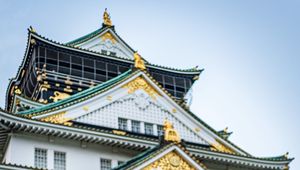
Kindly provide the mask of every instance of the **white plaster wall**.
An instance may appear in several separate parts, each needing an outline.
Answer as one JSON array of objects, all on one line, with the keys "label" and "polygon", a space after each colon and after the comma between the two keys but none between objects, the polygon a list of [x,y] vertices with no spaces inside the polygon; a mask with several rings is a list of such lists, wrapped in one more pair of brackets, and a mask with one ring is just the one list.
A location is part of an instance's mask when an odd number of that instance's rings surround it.
[{"label": "white plaster wall", "polygon": [[107,159],[111,159],[113,167],[117,165],[117,161],[126,161],[128,160],[138,153],[134,153],[131,151],[114,148],[107,146],[98,145],[94,144],[85,144],[87,147],[83,147],[80,142],[73,141],[69,140],[61,139],[38,136],[29,136],[25,134],[14,134],[10,141],[10,148],[7,152],[7,156],[9,156],[6,163],[18,164],[21,165],[34,166],[34,152],[35,148],[40,148],[47,149],[47,158],[48,156],[47,165],[49,170],[53,169],[53,155],[54,151],[66,152],[66,164],[67,170],[100,170],[100,159],[103,158]]},{"label": "white plaster wall", "polygon": [[[107,105],[75,119],[76,121],[91,124],[118,129],[118,118],[125,118],[129,120],[136,120],[142,122],[141,131],[143,134],[144,127],[143,129],[144,122],[151,123],[155,125],[162,125],[166,117],[169,120],[173,123],[175,128],[180,134],[183,139],[193,142],[198,143],[207,144],[207,142],[196,134],[193,130],[189,128],[183,120],[178,119],[161,105],[154,100],[145,93],[141,92],[140,94],[134,94],[128,95],[118,100]],[[156,126],[154,126],[154,135],[158,135],[157,134]],[[130,121],[128,121],[128,127],[131,131]]]}]

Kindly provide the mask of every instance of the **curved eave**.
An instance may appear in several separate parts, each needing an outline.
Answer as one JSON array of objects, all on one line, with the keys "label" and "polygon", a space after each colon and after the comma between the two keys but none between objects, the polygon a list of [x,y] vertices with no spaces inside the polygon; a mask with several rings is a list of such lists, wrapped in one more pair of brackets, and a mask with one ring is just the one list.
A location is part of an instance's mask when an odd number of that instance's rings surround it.
[{"label": "curved eave", "polygon": [[21,64],[18,69],[16,76],[14,78],[10,79],[9,83],[6,90],[6,96],[5,105],[5,109],[8,110],[9,108],[8,104],[11,88],[13,88],[13,86],[12,85],[17,81],[21,79],[21,70],[23,70],[23,69],[26,64],[26,62],[28,58],[28,54],[32,52],[32,50],[30,42],[31,38],[34,33],[32,32],[28,29],[28,35],[26,47],[25,51]]},{"label": "curved eave", "polygon": [[[99,94],[103,93],[132,77],[142,71],[139,71],[132,72],[130,70],[102,84],[100,84],[94,87],[78,93],[73,95],[66,99],[53,103],[44,106],[39,108],[36,108],[20,112],[18,114],[31,117],[34,117],[47,114],[47,113],[57,111],[64,108],[69,107],[77,103],[82,102],[91,98]],[[246,152],[228,140],[223,138],[218,132],[211,127],[190,111],[184,103],[180,103],[173,99],[172,95],[165,89],[146,71],[141,72],[145,74],[153,84],[157,87],[161,94],[164,94],[168,98],[184,112],[188,114],[191,118],[195,120],[206,129],[207,132],[220,142],[228,146],[234,150],[237,154],[244,155],[251,155]]]},{"label": "curved eave", "polygon": [[[35,33],[31,35],[39,40],[57,47],[59,47],[70,50],[74,51],[91,55],[95,56],[100,57],[106,58],[119,61],[128,63],[133,64],[134,61],[130,59],[119,57],[114,57],[106,55],[104,55],[98,52],[73,46],[71,45],[64,44],[54,41],[42,36]],[[187,69],[178,69],[162,66],[157,65],[148,63],[146,63],[146,67],[150,68],[154,68],[160,70],[162,70],[175,73],[190,75],[198,75],[204,70],[202,69],[193,69],[195,68]]]},{"label": "curved eave", "polygon": [[[95,136],[108,138],[116,142],[122,140],[121,144],[122,143],[131,142],[137,143],[136,144],[130,143],[135,146],[137,144],[138,144],[140,148],[151,148],[158,145],[160,140],[156,139],[147,137],[144,135],[134,134],[136,135],[117,135],[110,132],[100,131],[95,128],[86,128],[78,126],[76,127],[50,123],[41,121],[36,119],[32,119],[23,117],[17,115],[13,115],[1,109],[0,110],[0,119],[2,123],[10,124],[7,126],[14,129],[17,131],[24,131],[28,130],[29,133],[37,133],[50,135],[49,131],[50,132],[60,136],[66,134],[73,135],[72,139],[76,140],[75,138],[81,139],[85,136],[88,141],[96,140]],[[217,161],[224,161],[230,163],[236,162],[242,165],[246,165],[249,163],[253,164],[258,164],[261,166],[268,167],[274,169],[281,169],[278,167],[282,167],[290,163],[294,158],[289,158],[282,160],[266,160],[263,158],[254,157],[242,155],[235,155],[222,152],[213,151],[208,149],[200,148],[196,149],[189,144],[188,143],[187,148],[191,153],[200,158],[206,158]],[[31,127],[37,127],[36,132]],[[244,163],[247,162],[247,164]]]},{"label": "curved eave", "polygon": [[104,32],[108,30],[111,30],[117,38],[119,40],[132,52],[134,53],[136,51],[130,46],[119,36],[115,30],[115,27],[113,26],[105,26],[105,25],[99,29],[79,38],[76,39],[67,43],[64,43],[67,45],[76,46],[88,41],[98,36]]}]

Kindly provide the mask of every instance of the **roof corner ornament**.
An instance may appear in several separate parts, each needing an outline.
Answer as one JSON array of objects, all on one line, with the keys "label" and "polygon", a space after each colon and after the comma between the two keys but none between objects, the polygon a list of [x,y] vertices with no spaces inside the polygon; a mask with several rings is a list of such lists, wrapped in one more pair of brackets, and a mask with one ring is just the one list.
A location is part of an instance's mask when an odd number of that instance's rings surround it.
[{"label": "roof corner ornament", "polygon": [[21,93],[21,91],[18,86],[15,86],[15,88],[14,93],[18,95],[22,94]]},{"label": "roof corner ornament", "polygon": [[175,130],[172,123],[166,119],[165,118],[164,125],[164,140],[167,141],[178,143],[180,143],[181,140],[180,137],[179,133]]},{"label": "roof corner ornament", "polygon": [[135,63],[134,67],[141,70],[145,70],[146,69],[145,64],[142,58],[138,53],[139,52],[135,52],[134,55],[134,59]]},{"label": "roof corner ornament", "polygon": [[30,32],[35,33],[36,33],[35,29],[31,26],[30,25],[29,30]]},{"label": "roof corner ornament", "polygon": [[107,8],[105,8],[105,10],[103,14],[103,25],[108,26],[112,26],[112,22],[110,16],[107,11]]}]

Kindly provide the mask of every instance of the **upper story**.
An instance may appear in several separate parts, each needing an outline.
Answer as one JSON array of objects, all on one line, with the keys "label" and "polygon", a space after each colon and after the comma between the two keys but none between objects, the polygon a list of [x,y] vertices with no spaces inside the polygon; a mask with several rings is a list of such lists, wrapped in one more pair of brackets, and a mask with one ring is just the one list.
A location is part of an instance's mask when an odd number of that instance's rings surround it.
[{"label": "upper story", "polygon": [[[57,96],[64,98],[94,86],[105,82],[125,72],[134,67],[134,58],[136,51],[132,48],[116,33],[115,26],[113,26],[108,14],[105,10],[103,17],[103,22],[102,27],[93,32],[67,43],[59,43],[48,39],[40,35],[31,27],[28,31],[28,39],[25,54],[21,65],[15,78],[12,78],[7,89],[6,110],[13,112],[17,112],[39,105],[43,105],[54,102],[54,98]],[[152,64],[141,57],[145,64],[147,70],[155,80],[167,90],[177,100],[182,101],[186,101],[187,95],[193,84],[199,77],[202,70],[196,67],[188,69],[176,69]],[[21,100],[21,102],[14,103],[16,96],[19,96],[18,101]]]}]

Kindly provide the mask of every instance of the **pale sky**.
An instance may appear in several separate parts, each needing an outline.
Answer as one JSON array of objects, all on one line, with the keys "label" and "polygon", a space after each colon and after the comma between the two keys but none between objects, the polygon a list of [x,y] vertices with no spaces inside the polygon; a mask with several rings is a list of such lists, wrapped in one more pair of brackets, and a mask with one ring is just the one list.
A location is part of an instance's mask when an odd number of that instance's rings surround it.
[{"label": "pale sky", "polygon": [[101,25],[103,11],[107,7],[110,13],[117,32],[133,49],[138,50],[142,56],[152,63],[177,68],[190,68],[198,65],[205,70],[193,87],[193,101],[191,110],[215,129],[220,130],[228,126],[230,131],[234,132],[230,140],[254,156],[277,156],[289,151],[291,157],[296,157],[291,166],[292,170],[300,169],[300,149],[299,145],[300,137],[300,76],[300,31],[300,1],[294,0],[251,0],[207,1],[198,0],[192,1],[176,1],[172,0],[160,1],[131,1],[97,0],[93,1],[75,0],[62,2],[61,0],[35,1],[0,0],[0,39],[0,106],[4,109],[6,88],[8,84],[8,79],[15,76],[25,52],[27,36],[27,29],[31,24],[38,33],[46,37],[59,42],[67,42],[98,29]]}]

